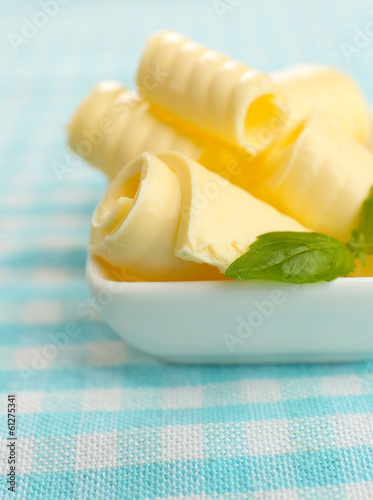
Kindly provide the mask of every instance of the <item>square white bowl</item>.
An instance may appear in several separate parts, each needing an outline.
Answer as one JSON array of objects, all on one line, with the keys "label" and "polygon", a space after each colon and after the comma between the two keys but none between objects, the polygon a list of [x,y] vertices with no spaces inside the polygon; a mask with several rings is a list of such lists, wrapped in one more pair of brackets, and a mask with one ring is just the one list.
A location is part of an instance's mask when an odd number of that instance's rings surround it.
[{"label": "square white bowl", "polygon": [[90,291],[104,319],[113,330],[131,345],[147,353],[171,362],[190,363],[240,363],[339,362],[363,360],[373,357],[373,278],[341,278],[332,282],[300,285],[253,281],[169,282],[119,282],[108,280],[96,259],[88,257],[86,273]]}]

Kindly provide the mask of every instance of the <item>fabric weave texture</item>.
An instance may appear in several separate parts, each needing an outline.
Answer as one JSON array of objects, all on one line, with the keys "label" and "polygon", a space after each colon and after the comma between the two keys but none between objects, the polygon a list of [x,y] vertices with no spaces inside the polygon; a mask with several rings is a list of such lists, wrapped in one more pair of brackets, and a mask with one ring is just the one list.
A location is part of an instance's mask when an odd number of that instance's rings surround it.
[{"label": "fabric weave texture", "polygon": [[[1,145],[0,218],[0,497],[26,500],[55,499],[284,500],[373,498],[373,360],[354,364],[259,366],[182,366],[166,364],[137,351],[120,339],[100,318],[100,303],[91,302],[85,280],[86,251],[91,213],[104,192],[106,182],[102,175],[71,155],[67,149],[64,128],[75,106],[97,81],[112,78],[132,87],[136,64],[146,37],[157,29],[169,27],[259,69],[270,70],[301,61],[334,64],[354,75],[373,105],[373,38],[367,35],[356,44],[353,37],[373,20],[372,3],[364,1],[314,2],[245,0],[241,2],[184,0],[180,1],[61,1],[27,2],[23,0],[2,7],[0,94]],[[7,453],[7,396],[14,393],[17,400],[17,493],[6,493]],[[149,336],[154,333],[150,317]]]}]

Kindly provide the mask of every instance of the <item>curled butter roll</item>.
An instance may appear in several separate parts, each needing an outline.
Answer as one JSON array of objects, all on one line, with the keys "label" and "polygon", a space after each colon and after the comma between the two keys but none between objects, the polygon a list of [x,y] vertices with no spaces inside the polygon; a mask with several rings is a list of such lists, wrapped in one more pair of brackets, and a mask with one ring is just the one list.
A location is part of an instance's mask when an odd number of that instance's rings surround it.
[{"label": "curled butter roll", "polygon": [[124,270],[125,275],[148,281],[163,280],[215,279],[224,277],[218,272],[224,272],[231,262],[244,253],[260,234],[271,231],[306,231],[305,227],[293,219],[280,213],[275,209],[181,154],[172,151],[155,156],[149,153],[144,153],[125,166],[109,186],[106,193],[93,213],[89,248],[90,252],[112,266]]},{"label": "curled butter roll", "polygon": [[70,148],[92,165],[97,166],[99,162],[97,155],[99,151],[98,147],[102,140],[103,136],[109,132],[111,124],[106,120],[106,116],[110,109],[112,103],[123,91],[123,86],[117,82],[108,80],[98,83],[85,98],[81,101],[67,127],[68,139]]},{"label": "curled butter roll", "polygon": [[182,195],[180,183],[174,172],[163,162],[153,155],[143,154],[126,166],[109,186],[106,193],[93,214],[89,248],[91,252],[113,266],[124,270],[125,275],[149,280],[195,279],[210,275],[210,268],[204,269],[197,265],[175,257],[175,244],[181,211]]},{"label": "curled butter roll", "polygon": [[[192,130],[184,131],[177,119],[162,111],[157,109],[135,92],[129,90],[117,83],[104,81],[94,87],[77,108],[68,126],[68,140],[70,148],[86,159],[89,163],[103,171],[110,178],[114,178],[124,165],[145,151],[156,153],[169,149],[173,149],[197,159],[206,147]],[[115,92],[111,91],[115,86]]]},{"label": "curled butter roll", "polygon": [[139,64],[136,78],[137,86],[146,94],[147,99],[184,120],[221,139],[246,150],[254,156],[268,147],[283,126],[285,118],[286,106],[284,95],[280,87],[269,75],[253,69],[242,63],[233,61],[221,54],[210,50],[179,34],[169,31],[165,31],[156,34],[149,38]]},{"label": "curled butter roll", "polygon": [[236,183],[240,182],[239,172],[248,169],[244,182],[256,179],[260,173],[252,161],[252,157],[246,152],[233,147],[201,131],[143,99],[136,93],[126,89],[117,84],[121,91],[115,94],[108,91],[111,87],[111,83],[101,82],[87,95],[72,117],[68,130],[69,145],[76,153],[81,153],[82,145],[90,150],[90,154],[86,159],[112,179],[121,169],[126,164],[145,151],[156,154],[166,150],[175,150],[197,161],[207,168]]},{"label": "curled butter roll", "polygon": [[315,231],[333,236],[343,241],[348,241],[351,230],[357,222],[359,212],[373,184],[373,155],[366,147],[355,140],[336,122],[320,110],[316,110],[283,145],[272,151],[268,158],[268,171],[266,180],[258,186],[256,194],[274,205],[282,211],[292,216]]},{"label": "curled butter roll", "polygon": [[359,142],[367,143],[372,134],[372,118],[367,104],[357,84],[346,74],[334,68],[320,65],[296,65],[271,73],[272,78],[280,85],[285,93],[288,105],[289,119],[285,128],[289,129],[298,124],[309,116],[314,107],[321,109],[334,119],[353,137]]}]

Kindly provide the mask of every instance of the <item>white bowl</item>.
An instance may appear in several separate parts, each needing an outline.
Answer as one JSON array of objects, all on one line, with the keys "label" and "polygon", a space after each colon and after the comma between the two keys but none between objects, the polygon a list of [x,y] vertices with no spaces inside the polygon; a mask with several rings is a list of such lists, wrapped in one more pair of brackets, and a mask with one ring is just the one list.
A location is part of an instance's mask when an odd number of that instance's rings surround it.
[{"label": "white bowl", "polygon": [[216,281],[212,282],[117,282],[107,279],[97,260],[89,257],[87,264],[87,279],[91,294],[96,301],[103,318],[114,331],[130,344],[147,353],[172,362],[193,363],[261,363],[284,362],[338,362],[363,360],[373,356],[373,278],[341,278],[332,282],[298,286],[265,282]]}]

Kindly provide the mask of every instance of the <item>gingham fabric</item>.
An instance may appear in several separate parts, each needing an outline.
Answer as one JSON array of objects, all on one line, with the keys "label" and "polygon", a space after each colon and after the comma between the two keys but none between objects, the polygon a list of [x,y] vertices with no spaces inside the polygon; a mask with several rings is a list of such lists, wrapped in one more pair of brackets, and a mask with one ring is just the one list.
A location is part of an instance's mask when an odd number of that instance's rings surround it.
[{"label": "gingham fabric", "polygon": [[[142,45],[149,32],[168,26],[266,71],[299,61],[314,61],[335,64],[356,77],[373,105],[373,6],[360,0],[327,2],[239,0],[206,1],[191,0],[156,2],[150,1],[4,1],[1,8],[0,83],[1,156],[0,203],[0,389],[1,393],[0,446],[0,498],[37,499],[177,499],[181,500],[302,499],[373,499],[373,362],[333,365],[253,366],[181,366],[165,364],[129,347],[100,320],[99,307],[90,301],[84,274],[89,223],[92,211],[105,189],[105,179],[69,154],[63,128],[76,104],[97,80],[115,78],[130,86]],[[16,493],[7,493],[7,395],[14,393],[17,399],[17,439]],[[154,327],[149,317],[149,336]]]}]

